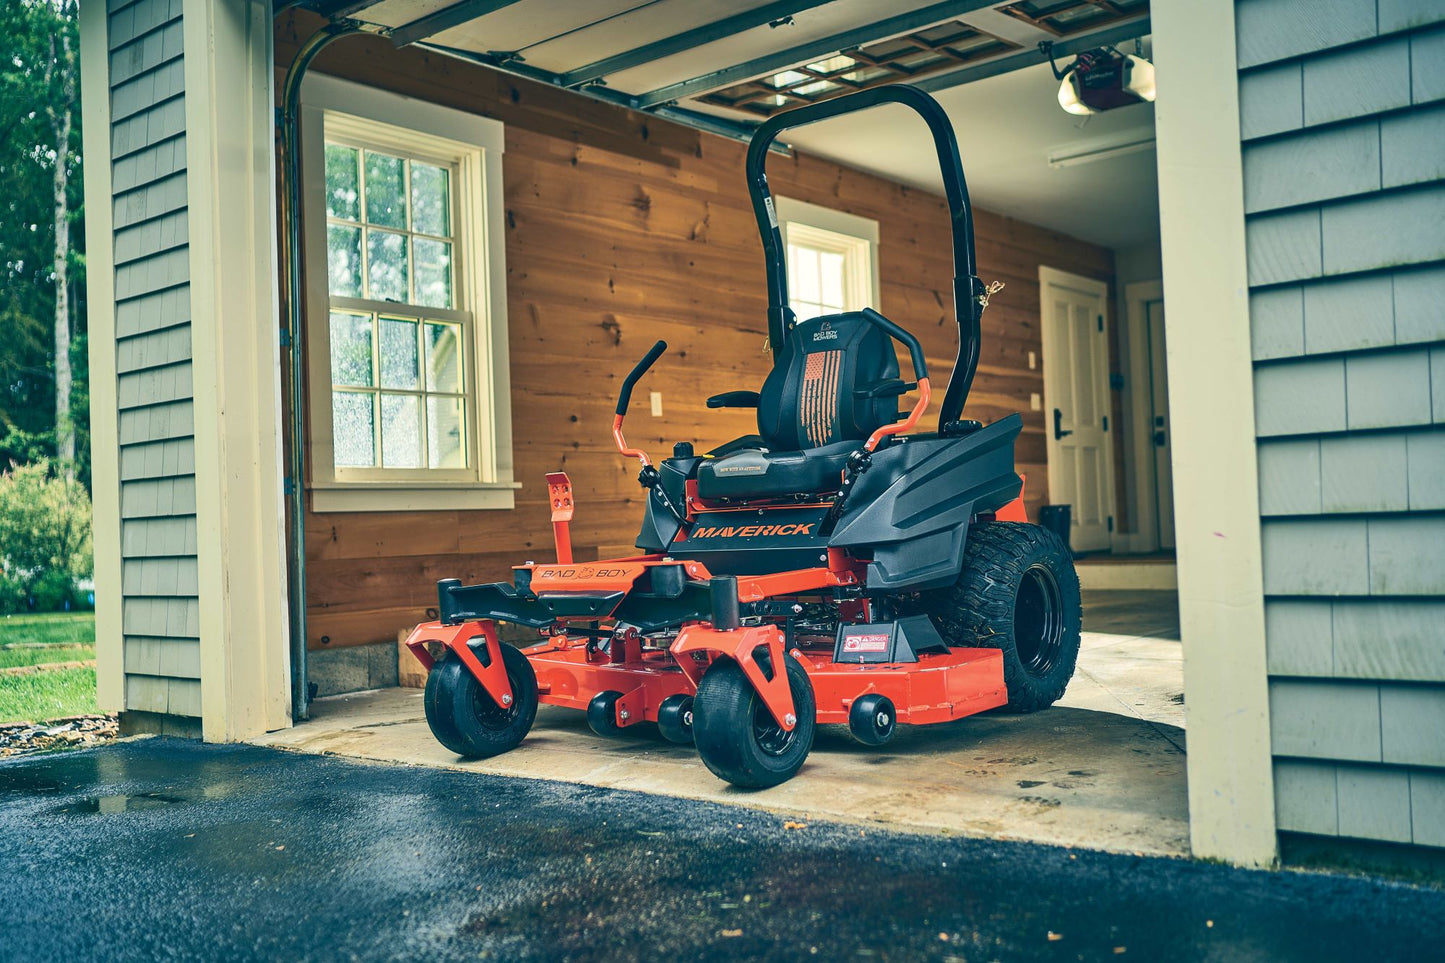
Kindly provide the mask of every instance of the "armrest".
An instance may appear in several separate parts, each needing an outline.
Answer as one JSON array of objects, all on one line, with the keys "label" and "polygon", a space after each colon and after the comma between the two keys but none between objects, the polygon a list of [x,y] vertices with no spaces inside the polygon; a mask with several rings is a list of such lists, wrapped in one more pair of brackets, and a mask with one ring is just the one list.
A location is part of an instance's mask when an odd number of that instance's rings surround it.
[{"label": "armrest", "polygon": [[707,399],[707,408],[757,408],[760,402],[759,392],[739,390],[715,395]]},{"label": "armrest", "polygon": [[856,398],[872,398],[897,397],[917,387],[916,383],[903,381],[896,379],[892,379],[861,386],[853,391]]}]

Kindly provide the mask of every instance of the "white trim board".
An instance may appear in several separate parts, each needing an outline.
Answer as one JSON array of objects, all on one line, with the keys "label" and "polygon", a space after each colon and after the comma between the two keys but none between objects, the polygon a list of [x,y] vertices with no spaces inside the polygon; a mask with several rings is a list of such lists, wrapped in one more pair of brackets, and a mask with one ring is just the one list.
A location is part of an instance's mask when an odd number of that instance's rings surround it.
[{"label": "white trim board", "polygon": [[80,5],[80,46],[84,157],[101,160],[84,165],[87,312],[93,506],[93,556],[94,562],[97,701],[102,712],[123,709],[124,681],[121,582],[121,534],[112,211],[112,183],[108,29],[106,6],[92,2]]},{"label": "white trim board", "polygon": [[198,53],[184,59],[192,351],[196,376],[194,390],[202,730],[206,741],[235,741],[290,725],[290,660],[285,577],[287,569],[282,475],[278,265],[275,196],[273,55],[270,4],[264,0],[191,0],[184,5],[184,49]]},{"label": "white trim board", "polygon": [[1269,866],[1277,860],[1277,843],[1266,651],[1245,228],[1235,16],[1232,4],[1154,4],[1151,15],[1159,95],[1155,114],[1174,485],[1179,598],[1189,750],[1187,756],[1191,843],[1194,855],[1250,866]]}]

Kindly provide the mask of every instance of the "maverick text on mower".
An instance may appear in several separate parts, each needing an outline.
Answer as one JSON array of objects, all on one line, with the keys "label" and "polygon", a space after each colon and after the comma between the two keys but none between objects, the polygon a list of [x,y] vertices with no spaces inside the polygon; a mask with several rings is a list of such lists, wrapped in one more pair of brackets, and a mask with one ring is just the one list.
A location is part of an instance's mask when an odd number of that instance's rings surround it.
[{"label": "maverick text on mower", "polygon": [[[791,778],[809,755],[817,723],[844,723],[866,745],[885,745],[898,725],[947,722],[1000,706],[1027,713],[1058,700],[1075,669],[1081,618],[1079,586],[1068,551],[1055,536],[1025,519],[1013,449],[1022,424],[1017,413],[988,426],[960,419],[979,358],[980,320],[989,292],[976,276],[971,212],[953,130],[938,102],[913,87],[889,85],[791,111],[762,124],[749,144],[746,177],[765,252],[773,367],[759,391],[730,391],[708,399],[708,407],[757,408],[759,430],[698,457],[685,441],[657,466],[623,439],[622,426],[634,385],[667,348],[658,342],[623,381],[613,430],[620,453],[641,461],[640,482],[648,492],[636,556],[593,563],[573,562],[568,527],[575,505],[566,474],[547,476],[558,563],[519,565],[510,584],[439,583],[439,620],[418,626],[406,643],[429,671],[424,705],[431,730],[443,745],[463,756],[486,757],[510,750],[525,738],[540,702],[585,710],[593,730],[606,735],[649,720],[671,741],[694,744],[709,770],[740,787],[767,787]],[[930,400],[924,351],[915,337],[872,309],[800,321],[788,306],[784,249],[763,167],[770,144],[785,129],[884,103],[910,106],[928,123],[940,161],[953,226],[954,292],[961,344],[935,432],[911,434]],[[539,630],[540,643],[519,650],[498,640],[499,620]],[[894,339],[909,348],[915,382],[901,381]],[[899,397],[916,389],[917,399],[905,419],[898,412]]]}]

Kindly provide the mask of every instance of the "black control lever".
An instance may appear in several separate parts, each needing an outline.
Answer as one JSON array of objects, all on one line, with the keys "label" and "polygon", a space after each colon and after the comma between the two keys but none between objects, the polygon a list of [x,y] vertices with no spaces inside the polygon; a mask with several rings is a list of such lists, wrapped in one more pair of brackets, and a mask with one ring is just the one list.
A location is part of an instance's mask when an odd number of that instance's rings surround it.
[{"label": "black control lever", "polygon": [[831,534],[844,509],[847,499],[859,476],[867,472],[871,466],[871,454],[866,448],[857,450],[850,454],[846,463],[843,478],[837,496],[820,526],[819,532],[822,536]]},{"label": "black control lever", "polygon": [[639,472],[638,480],[642,487],[652,492],[663,506],[685,529],[691,524],[686,516],[677,508],[662,485],[659,472],[652,465],[645,465]]},{"label": "black control lever", "polygon": [[635,384],[665,352],[668,344],[660,339],[637,364],[623,381],[619,395],[613,427],[614,439],[620,453],[625,456],[638,458],[642,466],[638,476],[639,484],[656,496],[665,509],[685,528],[689,525],[686,515],[675,506],[660,482],[660,475],[643,451],[628,446],[622,432],[623,421],[630,405],[631,395]]}]

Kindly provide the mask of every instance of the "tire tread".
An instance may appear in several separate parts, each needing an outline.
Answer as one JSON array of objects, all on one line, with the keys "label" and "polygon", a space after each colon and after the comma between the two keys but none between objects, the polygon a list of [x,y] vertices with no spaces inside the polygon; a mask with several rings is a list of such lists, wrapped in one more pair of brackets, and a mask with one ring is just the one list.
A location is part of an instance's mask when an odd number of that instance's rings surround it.
[{"label": "tire tread", "polygon": [[[1080,590],[1071,555],[1060,539],[1050,531],[1036,524],[996,521],[979,523],[970,530],[961,574],[953,586],[922,593],[919,606],[932,617],[948,644],[961,647],[995,647],[1004,649],[1005,683],[1009,700],[1006,711],[1026,713],[1046,708],[1062,696],[1074,672],[1080,641]],[[1038,560],[1047,560],[1057,579],[1065,612],[1065,626],[1058,666],[1044,680],[1026,673],[1017,655],[1012,634],[1016,585],[1029,565]]]}]

